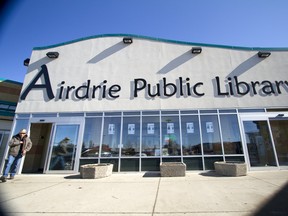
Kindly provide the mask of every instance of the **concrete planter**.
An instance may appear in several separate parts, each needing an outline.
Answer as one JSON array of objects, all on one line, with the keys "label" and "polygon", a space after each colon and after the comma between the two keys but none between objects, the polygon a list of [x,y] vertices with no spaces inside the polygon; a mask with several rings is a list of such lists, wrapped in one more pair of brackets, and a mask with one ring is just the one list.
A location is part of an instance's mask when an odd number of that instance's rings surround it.
[{"label": "concrete planter", "polygon": [[185,176],[186,172],[186,164],[181,162],[162,162],[160,165],[160,169],[161,177],[176,177]]},{"label": "concrete planter", "polygon": [[80,174],[83,179],[95,179],[107,177],[111,175],[112,175],[113,165],[114,164],[105,163],[101,163],[99,164],[92,164],[82,165],[80,168]]},{"label": "concrete planter", "polygon": [[247,167],[246,163],[242,162],[226,162],[222,161],[220,162],[215,162],[214,165],[216,173],[221,175],[228,176],[235,176],[233,177],[242,176],[246,176],[247,174]]}]

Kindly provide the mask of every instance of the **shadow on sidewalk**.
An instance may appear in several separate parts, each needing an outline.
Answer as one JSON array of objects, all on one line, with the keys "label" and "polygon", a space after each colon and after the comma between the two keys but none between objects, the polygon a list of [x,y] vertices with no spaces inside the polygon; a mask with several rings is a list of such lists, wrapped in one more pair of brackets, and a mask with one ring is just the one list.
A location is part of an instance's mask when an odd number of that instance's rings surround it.
[{"label": "shadow on sidewalk", "polygon": [[71,175],[63,177],[66,179],[82,179],[80,174],[74,174],[76,175]]},{"label": "shadow on sidewalk", "polygon": [[275,216],[287,216],[288,214],[288,207],[287,203],[288,199],[288,181],[280,190],[265,203],[252,215],[257,216],[266,216],[270,215]]},{"label": "shadow on sidewalk", "polygon": [[228,176],[227,174],[227,176],[215,173],[217,172],[215,171],[211,170],[213,171],[202,172],[204,173],[200,173],[198,174],[203,176],[210,177],[220,177],[224,178],[222,177],[228,178],[226,177],[231,178],[238,178],[245,177],[248,175],[243,176],[245,175],[241,176]]},{"label": "shadow on sidewalk", "polygon": [[218,174],[214,171],[206,171],[208,172],[203,172],[198,174],[204,176],[209,177],[228,177],[226,176],[225,176]]},{"label": "shadow on sidewalk", "polygon": [[[145,172],[143,176],[144,177],[148,177],[150,178],[153,177],[151,178],[156,177],[161,177],[160,172],[159,172],[147,171],[149,172]],[[70,175],[63,177],[66,179],[82,179],[81,175],[79,174],[73,174],[75,175]]]},{"label": "shadow on sidewalk", "polygon": [[142,176],[145,177],[161,177],[161,176],[160,172],[156,172],[149,171],[145,172],[146,173]]}]

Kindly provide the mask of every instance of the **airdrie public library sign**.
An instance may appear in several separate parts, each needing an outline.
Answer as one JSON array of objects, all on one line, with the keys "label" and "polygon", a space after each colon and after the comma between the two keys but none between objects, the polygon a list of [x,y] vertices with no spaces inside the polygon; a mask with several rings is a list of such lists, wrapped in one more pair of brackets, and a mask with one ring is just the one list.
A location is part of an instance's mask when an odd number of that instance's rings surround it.
[{"label": "airdrie public library sign", "polygon": [[[73,86],[65,85],[65,81],[60,81],[58,89],[53,90],[50,82],[49,73],[46,65],[42,65],[42,69],[36,76],[21,95],[20,99],[25,100],[30,91],[41,89],[47,93],[49,100],[56,99],[56,100],[63,99],[69,100],[67,99],[75,98],[79,100],[86,99],[100,99],[111,98],[115,99],[120,97],[122,88],[118,83],[111,84],[106,80],[101,81],[100,84],[94,85],[92,81],[89,78],[84,85],[78,86]],[[179,95],[179,97],[196,96],[201,97],[205,96],[205,84],[201,81],[195,83],[191,82],[191,78],[187,77],[186,78],[180,77],[177,78],[174,83],[168,81],[164,76],[158,83],[148,83],[144,78],[136,78],[130,81],[131,85],[128,84],[124,86],[132,86],[131,93],[136,99],[141,91],[145,91],[149,98],[160,97],[170,97],[175,95]],[[215,94],[219,96],[230,96],[234,95],[243,96],[248,94],[257,95],[258,93],[264,95],[272,95],[270,94],[278,95],[283,93],[287,93],[288,87],[288,83],[286,80],[274,81],[265,80],[261,81],[253,81],[247,82],[243,81],[239,81],[237,76],[227,78],[227,80],[221,81],[217,75],[212,81],[216,85],[216,90]],[[37,80],[44,78],[44,83],[37,84]]]},{"label": "airdrie public library sign", "polygon": [[[241,106],[245,107],[254,106],[287,106],[288,95],[287,64],[288,50],[273,51],[270,57],[263,59],[257,58],[257,51],[247,48],[238,50],[234,48],[207,45],[203,48],[203,52],[197,56],[189,51],[193,44],[156,40],[138,37],[133,38],[133,43],[129,45],[121,43],[122,37],[114,36],[110,37],[97,37],[54,46],[34,49],[31,58],[33,67],[29,68],[23,86],[18,107],[18,112],[24,112],[33,111],[38,112],[50,110],[55,111],[70,111],[84,111],[81,106],[63,108],[63,102],[69,106],[78,103],[92,104],[85,110],[117,109],[122,110],[146,108],[150,109],[193,108],[206,108],[234,107]],[[45,56],[47,52],[52,50],[59,52],[59,58],[52,60]],[[81,57],[71,55],[71,53],[81,53]],[[132,101],[138,101],[135,106],[131,106]],[[38,109],[32,108],[34,102]],[[29,103],[29,108],[24,107]],[[94,51],[95,56],[91,55]],[[128,100],[131,104],[127,105]]]}]

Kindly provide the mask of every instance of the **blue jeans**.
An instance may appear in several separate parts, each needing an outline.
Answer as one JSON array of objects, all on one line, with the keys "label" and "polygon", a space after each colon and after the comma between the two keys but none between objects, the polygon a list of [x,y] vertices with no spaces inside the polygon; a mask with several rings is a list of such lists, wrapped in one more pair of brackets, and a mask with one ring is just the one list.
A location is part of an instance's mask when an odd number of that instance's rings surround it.
[{"label": "blue jeans", "polygon": [[65,166],[65,161],[64,156],[60,155],[58,155],[54,158],[53,159],[50,164],[50,170],[54,170],[56,165],[59,163],[59,165],[58,169],[60,170],[64,170]]},{"label": "blue jeans", "polygon": [[21,161],[22,155],[20,154],[19,153],[16,157],[11,155],[9,155],[7,165],[6,163],[6,167],[4,171],[3,176],[8,177],[9,171],[11,177],[15,176],[17,169]]}]

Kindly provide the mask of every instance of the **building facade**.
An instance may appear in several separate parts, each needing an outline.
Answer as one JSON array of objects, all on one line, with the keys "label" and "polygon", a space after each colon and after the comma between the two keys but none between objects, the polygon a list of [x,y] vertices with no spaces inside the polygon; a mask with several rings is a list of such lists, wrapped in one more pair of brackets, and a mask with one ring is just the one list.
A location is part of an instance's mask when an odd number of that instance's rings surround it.
[{"label": "building facade", "polygon": [[223,46],[191,43],[131,35],[100,35],[45,47],[35,47],[31,56],[17,108],[13,128],[14,134],[22,128],[28,128],[34,146],[23,162],[19,172],[38,172],[49,173],[78,172],[80,165],[90,163],[114,163],[114,172],[141,171],[158,171],[160,162],[165,161],[180,161],[186,163],[188,171],[214,170],[214,161],[245,161],[250,169],[286,169],[288,165],[288,84],[287,76],[288,62],[288,48],[252,48]]},{"label": "building facade", "polygon": [[14,117],[17,104],[21,90],[22,86],[22,83],[17,82],[10,80],[2,78],[0,78],[0,156],[1,162],[4,157],[6,146],[7,143],[10,135],[10,131],[12,127]]}]

